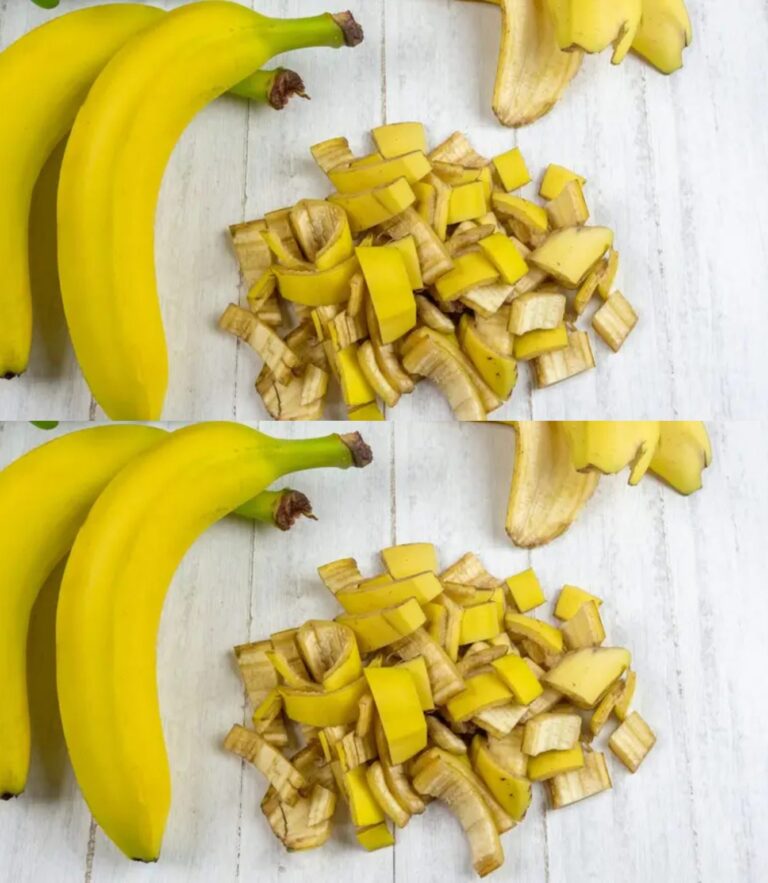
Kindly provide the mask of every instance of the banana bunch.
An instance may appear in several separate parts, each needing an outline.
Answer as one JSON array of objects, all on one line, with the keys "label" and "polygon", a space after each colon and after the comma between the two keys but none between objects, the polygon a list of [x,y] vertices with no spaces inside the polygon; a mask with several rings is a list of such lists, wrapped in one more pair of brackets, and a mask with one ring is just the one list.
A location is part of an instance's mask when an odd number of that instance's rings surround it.
[{"label": "banana bunch", "polygon": [[512,424],[516,434],[515,460],[506,521],[506,532],[515,545],[531,548],[546,544],[566,531],[575,520],[596,489],[600,475],[614,474],[630,467],[629,485],[636,485],[649,470],[681,494],[689,495],[702,488],[702,471],[712,463],[711,445],[704,423],[686,421],[664,422],[579,421],[574,422],[521,421]]},{"label": "banana bunch", "polygon": [[620,64],[631,49],[664,74],[670,74],[681,68],[683,51],[692,42],[692,26],[684,0],[485,0],[500,7],[502,18],[502,36],[492,108],[502,124],[514,127],[530,124],[550,111],[581,66],[584,53],[595,54],[613,46],[612,64]]},{"label": "banana bunch", "polygon": [[267,18],[228,0],[204,0],[169,12],[136,3],[98,6],[72,12],[37,28],[0,53],[0,103],[6,112],[0,138],[0,376],[11,379],[28,366],[32,333],[32,301],[30,293],[28,223],[33,188],[47,159],[71,129],[60,178],[58,216],[59,272],[66,317],[78,359],[94,395],[112,419],[148,419],[160,418],[167,379],[167,355],[155,284],[153,245],[154,213],[164,167],[178,137],[196,112],[225,91],[282,107],[292,94],[304,95],[302,80],[291,72],[259,70],[273,55],[301,47],[355,45],[362,39],[362,31],[349,13],[284,20]]},{"label": "banana bunch", "polygon": [[30,731],[26,673],[28,625],[36,597],[55,566],[69,554],[60,592],[57,613],[57,675],[59,700],[66,742],[80,787],[96,820],[128,856],[144,860],[157,859],[170,799],[170,785],[155,684],[155,641],[163,599],[175,569],[190,545],[207,527],[231,512],[287,529],[299,515],[312,515],[306,497],[294,491],[266,491],[267,486],[286,473],[322,467],[363,467],[371,461],[370,451],[357,434],[296,441],[274,439],[235,423],[203,423],[172,432],[141,425],[102,426],[70,433],[35,449],[0,472],[0,505],[23,525],[23,531],[0,533],[0,677],[4,696],[0,708],[0,797],[7,799],[23,793],[29,769]]}]

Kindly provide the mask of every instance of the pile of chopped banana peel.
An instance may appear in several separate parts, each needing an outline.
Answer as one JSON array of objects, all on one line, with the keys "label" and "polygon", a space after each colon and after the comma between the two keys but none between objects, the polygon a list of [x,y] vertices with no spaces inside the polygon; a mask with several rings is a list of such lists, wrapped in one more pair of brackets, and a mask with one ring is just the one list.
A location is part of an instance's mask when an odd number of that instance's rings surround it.
[{"label": "pile of chopped banana peel", "polygon": [[226,738],[224,747],[256,766],[270,784],[260,806],[272,830],[289,850],[317,848],[329,839],[338,801],[346,805],[361,846],[371,851],[395,843],[389,824],[402,828],[433,799],[442,800],[457,817],[468,837],[474,870],[482,877],[504,864],[500,835],[521,823],[531,802],[533,782],[543,782],[553,809],[567,806],[612,788],[605,752],[596,750],[595,741],[615,718],[607,747],[634,774],[656,741],[654,734],[638,713],[630,710],[637,682],[628,649],[606,646],[599,598],[573,585],[562,588],[554,608],[555,626],[528,614],[546,602],[536,574],[530,569],[501,581],[489,573],[475,554],[468,553],[441,573],[434,545],[419,543],[390,547],[380,552],[386,571],[366,580],[353,558],[338,560],[318,568],[319,576],[345,611],[333,621],[312,620],[258,642],[235,647],[235,655],[253,710],[253,729],[235,725]]},{"label": "pile of chopped banana peel", "polygon": [[248,291],[248,309],[230,303],[220,320],[220,327],[249,344],[264,360],[256,385],[270,415],[277,419],[321,419],[332,380],[339,385],[349,419],[383,419],[382,406],[391,408],[424,377],[438,385],[459,420],[483,420],[512,396],[519,362],[530,362],[537,387],[547,387],[596,367],[589,332],[576,327],[583,318],[614,352],[619,350],[637,323],[637,313],[615,285],[619,259],[609,227],[587,225],[591,215],[584,194],[585,178],[561,166],[549,165],[539,185],[542,205],[514,193],[532,181],[526,162],[518,147],[489,160],[477,153],[464,134],[456,132],[429,152],[422,123],[396,123],[373,129],[374,153],[354,157],[345,138],[334,138],[311,147],[312,154],[336,190],[324,200],[309,199],[231,228],[233,244]]}]

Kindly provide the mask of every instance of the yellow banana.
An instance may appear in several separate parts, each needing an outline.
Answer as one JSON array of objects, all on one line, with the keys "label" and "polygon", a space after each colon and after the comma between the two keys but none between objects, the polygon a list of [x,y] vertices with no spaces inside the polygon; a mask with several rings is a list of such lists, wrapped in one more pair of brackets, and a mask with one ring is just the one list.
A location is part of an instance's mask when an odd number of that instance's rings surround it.
[{"label": "yellow banana", "polygon": [[296,441],[275,440],[243,425],[231,423],[204,423],[178,430],[147,454],[133,461],[110,483],[94,505],[73,546],[63,578],[57,616],[57,662],[58,692],[65,738],[79,785],[95,819],[125,854],[137,860],[157,860],[170,801],[170,778],[158,703],[155,668],[157,631],[165,592],[179,562],[193,541],[208,527],[286,473],[312,468],[362,466],[370,462],[370,452],[357,434]]},{"label": "yellow banana", "polygon": [[502,19],[502,37],[493,100],[493,111],[503,125],[516,127],[526,125],[535,121],[550,111],[580,67],[583,55],[582,51],[563,52],[557,44],[554,22],[547,7],[547,0],[500,0]]},{"label": "yellow banana", "polygon": [[516,545],[529,548],[546,544],[567,530],[574,521],[597,487],[599,476],[598,472],[578,472],[573,464],[568,439],[561,423],[553,421],[520,421],[512,424],[516,433],[515,461],[507,514],[506,527],[507,534]]},{"label": "yellow banana", "polygon": [[303,47],[355,45],[363,38],[359,27],[349,13],[285,20],[267,18],[228,0],[205,0],[174,9],[117,53],[98,77],[77,117],[63,160],[58,201],[59,270],[64,308],[78,361],[96,399],[112,419],[157,419],[161,414],[167,383],[167,354],[156,288],[153,247],[155,206],[166,162],[183,129],[200,109],[279,53]]},{"label": "yellow banana", "polygon": [[688,421],[661,422],[659,442],[650,465],[650,471],[665,481],[681,494],[688,495],[702,488],[702,471],[712,463],[712,450],[710,440],[705,426],[702,422]]},{"label": "yellow banana", "polygon": [[692,24],[684,0],[643,0],[643,8],[640,26],[632,44],[633,51],[642,56],[662,73],[672,74],[683,66],[683,50],[692,43]]},{"label": "yellow banana", "polygon": [[158,20],[164,13],[159,9],[137,4],[123,4],[83,9],[58,18],[30,32],[0,53],[0,105],[3,110],[3,124],[0,128],[0,307],[0,377],[11,378],[23,372],[28,364],[32,330],[32,309],[29,274],[28,229],[31,199],[35,183],[47,159],[70,128],[91,84],[112,55],[129,39]]},{"label": "yellow banana", "polygon": [[617,64],[622,61],[631,47],[641,21],[643,0],[546,0],[555,22],[558,43],[561,49],[567,50],[579,48],[589,53],[600,53],[610,45],[614,44],[613,63]]},{"label": "yellow banana", "polygon": [[52,570],[68,551],[93,502],[114,475],[134,457],[158,443],[167,434],[162,430],[136,425],[91,428],[57,438],[28,453],[0,472],[0,510],[20,528],[0,531],[0,680],[3,698],[0,704],[0,796],[6,798],[18,795],[25,789],[29,765],[30,736],[26,673],[28,624],[31,610],[39,592]]}]

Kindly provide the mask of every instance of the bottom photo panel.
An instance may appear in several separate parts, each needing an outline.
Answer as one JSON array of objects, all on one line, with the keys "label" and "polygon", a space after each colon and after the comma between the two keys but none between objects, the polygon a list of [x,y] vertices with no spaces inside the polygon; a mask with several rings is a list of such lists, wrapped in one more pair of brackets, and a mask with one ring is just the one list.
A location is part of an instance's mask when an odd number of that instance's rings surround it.
[{"label": "bottom photo panel", "polygon": [[0,797],[0,864],[3,879],[18,881],[382,881],[436,883],[493,875],[502,880],[753,881],[768,867],[767,705],[758,695],[766,667],[768,487],[764,441],[768,422],[581,422],[490,423],[136,424],[0,423]]}]

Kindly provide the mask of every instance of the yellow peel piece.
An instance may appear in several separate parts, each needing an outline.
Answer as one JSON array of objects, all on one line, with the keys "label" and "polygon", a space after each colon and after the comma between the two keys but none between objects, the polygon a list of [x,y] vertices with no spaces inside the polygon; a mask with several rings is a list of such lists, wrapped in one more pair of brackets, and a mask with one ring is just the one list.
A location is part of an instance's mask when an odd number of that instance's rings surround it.
[{"label": "yellow peel piece", "polygon": [[354,723],[357,717],[359,700],[367,688],[363,677],[340,689],[329,692],[311,692],[282,685],[279,690],[282,697],[286,715],[293,721],[317,727],[327,727]]},{"label": "yellow peel piece", "polygon": [[399,178],[392,182],[366,191],[351,193],[335,193],[328,197],[328,201],[344,210],[348,217],[352,232],[355,235],[387,221],[399,214],[415,202],[416,196],[414,190],[405,178]]},{"label": "yellow peel piece", "polygon": [[401,579],[429,572],[437,574],[438,568],[437,552],[433,543],[411,543],[393,546],[381,550],[380,554],[384,565],[393,579]]},{"label": "yellow peel piece", "polygon": [[542,199],[549,201],[556,199],[562,192],[566,185],[570,182],[575,180],[579,182],[582,187],[586,184],[586,179],[574,172],[562,166],[555,164],[550,164],[547,168],[540,184],[539,194]]},{"label": "yellow peel piece", "polygon": [[366,282],[375,314],[382,342],[386,344],[398,339],[414,327],[416,323],[416,305],[406,267],[402,256],[397,249],[377,247],[357,247],[356,254]]},{"label": "yellow peel piece", "polygon": [[485,185],[480,180],[455,186],[450,190],[447,215],[447,224],[451,225],[482,216],[488,209]]},{"label": "yellow peel piece", "polygon": [[294,234],[308,260],[314,263],[318,270],[329,269],[348,259],[353,254],[353,246],[349,223],[346,214],[341,208],[323,200],[302,200],[291,209],[289,217]]},{"label": "yellow peel piece", "polygon": [[376,825],[384,821],[384,815],[368,785],[365,765],[360,765],[348,771],[343,774],[343,788],[349,804],[350,814],[355,825],[362,827]]},{"label": "yellow peel piece", "polygon": [[643,14],[639,29],[632,44],[632,49],[664,74],[670,74],[683,67],[683,50],[692,43],[692,25],[684,0],[643,0]]},{"label": "yellow peel piece", "polygon": [[411,599],[397,606],[362,614],[349,614],[340,616],[337,620],[349,626],[355,633],[361,650],[365,653],[369,653],[396,642],[413,632],[426,622],[426,618],[416,599]]},{"label": "yellow peel piece", "polygon": [[556,775],[564,774],[580,768],[584,766],[584,755],[581,745],[577,744],[574,748],[563,750],[554,750],[543,753],[535,757],[530,757],[528,761],[528,778],[534,781],[543,781],[551,778]]},{"label": "yellow peel piece", "polygon": [[426,722],[414,681],[409,672],[399,668],[369,668],[365,670],[366,680],[371,691],[387,742],[391,762],[396,765],[404,762],[417,754],[426,747],[427,737]]},{"label": "yellow peel piece", "polygon": [[693,421],[662,421],[660,425],[659,440],[649,467],[652,472],[680,493],[686,495],[693,493],[702,487],[702,472],[712,463],[712,449],[710,440],[704,423]]},{"label": "yellow peel piece", "polygon": [[515,463],[506,521],[507,533],[516,545],[529,548],[546,544],[569,528],[597,486],[599,476],[595,473],[579,473],[574,467],[571,459],[569,445],[561,424],[547,421],[521,421],[514,424],[516,439]]},{"label": "yellow peel piece", "polygon": [[480,248],[485,255],[497,269],[502,279],[506,284],[513,285],[522,279],[528,273],[529,268],[525,260],[509,238],[501,233],[495,233],[477,242]]},{"label": "yellow peel piece", "polygon": [[336,594],[337,601],[350,613],[363,613],[394,606],[413,598],[421,605],[428,603],[442,592],[442,586],[436,575],[431,572],[426,572],[367,589],[360,587],[351,591],[341,591]]},{"label": "yellow peel piece", "polygon": [[410,814],[401,806],[387,785],[383,767],[380,761],[374,761],[366,770],[366,777],[369,788],[380,808],[399,828],[404,828],[410,818]]},{"label": "yellow peel piece", "polygon": [[522,572],[507,578],[505,582],[514,603],[520,613],[525,613],[543,604],[546,600],[538,578],[532,568],[530,568]]},{"label": "yellow peel piece", "polygon": [[511,692],[500,678],[494,673],[483,673],[466,679],[464,690],[452,697],[445,704],[448,713],[452,721],[459,722],[471,719],[478,711],[503,705],[510,702],[512,698]]},{"label": "yellow peel piece", "polygon": [[358,347],[354,344],[336,353],[336,362],[344,400],[348,407],[360,406],[375,401],[376,394],[360,367],[358,356]]},{"label": "yellow peel piece", "polygon": [[502,154],[493,157],[492,162],[495,170],[505,191],[513,191],[529,183],[531,178],[527,165],[520,149],[516,147]]},{"label": "yellow peel piece", "polygon": [[501,629],[499,622],[498,608],[495,601],[488,602],[466,607],[464,609],[460,627],[459,645],[464,645],[492,639],[500,633]]},{"label": "yellow peel piece", "polygon": [[585,226],[567,228],[553,231],[542,244],[529,257],[530,262],[546,272],[568,289],[577,289],[613,242],[613,233],[609,228]]},{"label": "yellow peel piece", "polygon": [[562,653],[564,646],[563,635],[560,629],[547,623],[525,615],[508,612],[505,616],[505,627],[507,631],[513,638],[526,638],[538,645],[546,652],[556,654]]},{"label": "yellow peel piece", "polygon": [[419,656],[409,660],[399,663],[396,667],[408,672],[414,683],[423,710],[426,711],[434,710],[435,705],[430,682],[428,669],[425,661],[423,657]]},{"label": "yellow peel piece", "polygon": [[405,155],[364,164],[353,167],[331,170],[328,175],[332,183],[340,193],[356,193],[389,184],[403,177],[410,185],[428,175],[431,170],[430,162],[422,152],[415,151]]},{"label": "yellow peel piece", "polygon": [[427,140],[423,124],[416,122],[401,122],[377,127],[371,130],[371,134],[378,150],[384,158],[391,158],[418,151],[427,154]]},{"label": "yellow peel piece", "polygon": [[477,773],[506,812],[517,822],[522,821],[531,802],[532,796],[531,782],[526,777],[511,775],[492,755],[482,740],[474,752],[473,765]]},{"label": "yellow peel piece", "polygon": [[559,619],[566,621],[570,620],[578,611],[583,604],[592,601],[598,606],[603,603],[601,599],[575,586],[565,585],[561,591],[556,604],[554,612],[554,616]]},{"label": "yellow peel piece", "polygon": [[582,53],[578,51],[567,53],[562,51],[557,44],[554,23],[544,0],[499,0],[502,17],[502,37],[493,100],[493,111],[503,125],[516,127],[526,125],[542,117],[552,109],[581,65]]},{"label": "yellow peel piece", "polygon": [[587,332],[569,330],[567,334],[568,347],[543,353],[535,360],[536,383],[539,388],[545,388],[596,367],[594,357]]},{"label": "yellow peel piece", "polygon": [[615,46],[611,62],[618,65],[627,54],[637,33],[644,10],[642,0],[546,0],[555,22],[558,44],[564,50],[582,49],[589,53],[599,53],[611,45]]},{"label": "yellow peel piece", "polygon": [[513,654],[507,654],[492,662],[493,667],[498,675],[510,689],[515,700],[518,704],[527,706],[543,693],[543,688],[528,664],[520,657]]},{"label": "yellow peel piece", "polygon": [[419,258],[424,285],[431,285],[436,279],[450,270],[453,265],[453,261],[445,246],[433,228],[413,207],[409,207],[399,215],[382,224],[381,229],[396,240],[412,234],[414,238]]},{"label": "yellow peel piece", "polygon": [[444,301],[455,300],[472,289],[478,286],[495,282],[499,277],[499,273],[495,267],[484,255],[471,251],[456,258],[452,269],[437,278],[435,286],[439,298]]},{"label": "yellow peel piece", "polygon": [[463,314],[459,326],[459,340],[462,348],[480,375],[497,396],[506,400],[511,394],[517,382],[517,366],[514,359],[495,352],[491,346],[481,337],[469,315]]},{"label": "yellow peel piece", "polygon": [[623,648],[613,648],[596,647],[582,649],[568,653],[548,672],[543,677],[544,682],[566,696],[577,706],[583,708],[593,708],[630,665],[631,657],[629,651]]},{"label": "yellow peel piece", "polygon": [[275,266],[273,269],[282,297],[292,302],[314,307],[341,303],[349,299],[350,291],[350,281],[359,269],[357,258],[353,256],[337,265],[327,270],[302,270]]},{"label": "yellow peel piece", "polygon": [[636,485],[648,470],[659,442],[660,430],[658,421],[570,421],[563,423],[563,429],[569,444],[573,465],[579,471],[596,469],[605,474],[614,474],[630,466],[629,484]]}]

